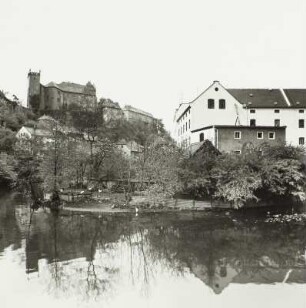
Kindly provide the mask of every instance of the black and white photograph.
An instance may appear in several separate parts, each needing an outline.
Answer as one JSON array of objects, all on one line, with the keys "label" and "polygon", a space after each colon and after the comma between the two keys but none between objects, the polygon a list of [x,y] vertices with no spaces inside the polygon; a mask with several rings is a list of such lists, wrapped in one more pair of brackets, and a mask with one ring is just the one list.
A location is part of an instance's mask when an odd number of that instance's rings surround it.
[{"label": "black and white photograph", "polygon": [[0,0],[0,308],[195,308],[306,308],[306,0],[36,0]]}]

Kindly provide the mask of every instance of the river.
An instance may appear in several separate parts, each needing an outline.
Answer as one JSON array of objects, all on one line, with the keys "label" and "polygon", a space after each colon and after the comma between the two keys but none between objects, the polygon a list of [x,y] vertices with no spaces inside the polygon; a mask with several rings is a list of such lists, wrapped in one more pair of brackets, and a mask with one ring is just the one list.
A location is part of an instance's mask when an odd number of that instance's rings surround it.
[{"label": "river", "polygon": [[2,195],[0,202],[0,307],[44,307],[179,307],[285,307],[306,308],[306,270],[305,259],[306,237],[306,226],[304,222],[276,223],[266,222],[266,215],[201,212],[186,213],[188,212],[149,214],[124,214],[74,213],[63,211],[57,214],[42,209],[33,213],[13,194]]}]

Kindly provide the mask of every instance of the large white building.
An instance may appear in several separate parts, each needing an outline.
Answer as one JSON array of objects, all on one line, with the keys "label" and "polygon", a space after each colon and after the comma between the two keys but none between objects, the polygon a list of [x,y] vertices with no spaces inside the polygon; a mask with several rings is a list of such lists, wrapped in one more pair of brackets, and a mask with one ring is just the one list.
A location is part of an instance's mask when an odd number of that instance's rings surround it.
[{"label": "large white building", "polygon": [[[186,148],[195,147],[201,142],[207,139],[213,141],[216,137],[214,129],[208,129],[222,125],[226,125],[231,127],[248,126],[253,129],[257,126],[260,132],[260,127],[271,128],[274,132],[273,127],[286,127],[286,143],[293,145],[304,145],[306,137],[305,119],[306,101],[306,89],[226,89],[219,81],[215,81],[210,86],[191,102],[179,105],[175,113],[174,124],[174,136],[179,146]],[[261,139],[273,137],[272,132],[266,135],[260,134]]]}]

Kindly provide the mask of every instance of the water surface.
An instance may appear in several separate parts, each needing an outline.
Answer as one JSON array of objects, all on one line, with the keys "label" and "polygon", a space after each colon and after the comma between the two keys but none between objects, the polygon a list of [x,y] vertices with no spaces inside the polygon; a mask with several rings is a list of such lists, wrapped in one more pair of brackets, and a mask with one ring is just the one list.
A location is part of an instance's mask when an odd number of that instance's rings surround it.
[{"label": "water surface", "polygon": [[19,200],[11,194],[0,198],[0,307],[79,307],[226,307],[306,307],[306,267],[305,263],[306,227],[304,223],[267,223],[263,216],[216,213],[207,212],[156,214],[89,214],[62,212],[55,214],[42,210],[33,213]]}]

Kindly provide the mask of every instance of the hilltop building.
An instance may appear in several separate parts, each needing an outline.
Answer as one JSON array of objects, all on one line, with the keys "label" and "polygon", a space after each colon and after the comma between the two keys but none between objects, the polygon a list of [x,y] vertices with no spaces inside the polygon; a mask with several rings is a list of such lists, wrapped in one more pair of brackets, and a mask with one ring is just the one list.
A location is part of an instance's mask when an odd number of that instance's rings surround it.
[{"label": "hilltop building", "polygon": [[129,121],[135,121],[139,120],[149,124],[153,124],[155,120],[155,119],[152,114],[149,113],[139,109],[133,107],[129,105],[125,105],[123,109],[124,114],[126,119]]},{"label": "hilltop building", "polygon": [[53,82],[49,82],[49,83],[43,86],[40,82],[40,72],[33,72],[30,70],[28,74],[28,88],[27,107],[39,111],[66,109],[69,105],[74,104],[92,106],[97,103],[96,90],[93,84],[89,82],[85,85],[78,84],[69,82],[62,82],[58,84]]},{"label": "hilltop building", "polygon": [[185,104],[181,104],[175,113],[174,126],[174,136],[179,146],[190,149],[195,148],[205,140],[209,140],[219,149],[225,152],[232,152],[241,153],[242,148],[248,143],[256,146],[262,143],[266,143],[273,144],[285,142],[292,145],[304,145],[306,136],[305,120],[306,100],[306,89],[226,89],[219,81],[215,81],[210,86],[191,102]]}]

